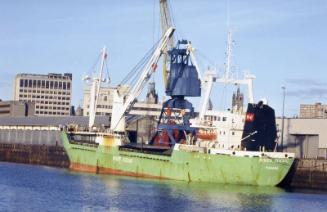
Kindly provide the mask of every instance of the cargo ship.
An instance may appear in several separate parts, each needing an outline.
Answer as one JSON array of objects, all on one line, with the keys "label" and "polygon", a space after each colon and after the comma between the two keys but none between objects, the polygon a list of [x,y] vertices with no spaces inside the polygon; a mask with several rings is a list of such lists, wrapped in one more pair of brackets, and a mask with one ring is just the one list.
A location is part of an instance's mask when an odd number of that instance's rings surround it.
[{"label": "cargo ship", "polygon": [[[237,184],[274,186],[281,182],[289,171],[294,159],[293,153],[270,152],[266,142],[261,142],[260,150],[264,149],[269,151],[246,151],[245,148],[237,150],[219,148],[215,146],[203,146],[201,141],[197,139],[198,128],[192,127],[190,119],[194,117],[194,109],[192,105],[185,97],[197,97],[201,95],[201,85],[195,63],[192,59],[192,48],[190,42],[184,40],[178,41],[177,46],[168,51],[169,59],[169,75],[167,76],[166,93],[171,98],[163,104],[156,131],[152,138],[145,144],[132,143],[125,133],[124,118],[140,93],[145,84],[157,67],[157,62],[167,47],[167,43],[174,32],[174,28],[169,28],[159,42],[150,59],[146,62],[139,79],[131,88],[127,96],[120,95],[118,91],[114,93],[114,96],[110,129],[102,131],[93,129],[91,119],[88,131],[78,131],[78,129],[67,129],[62,132],[62,139],[64,147],[70,160],[70,170],[81,171],[103,174],[113,174],[140,177],[188,181]],[[262,139],[266,139],[269,135],[264,131],[258,129]],[[92,88],[96,91],[102,79],[98,78]],[[89,107],[95,107],[97,95],[94,91],[93,104]],[[256,125],[249,123],[252,127]]]}]

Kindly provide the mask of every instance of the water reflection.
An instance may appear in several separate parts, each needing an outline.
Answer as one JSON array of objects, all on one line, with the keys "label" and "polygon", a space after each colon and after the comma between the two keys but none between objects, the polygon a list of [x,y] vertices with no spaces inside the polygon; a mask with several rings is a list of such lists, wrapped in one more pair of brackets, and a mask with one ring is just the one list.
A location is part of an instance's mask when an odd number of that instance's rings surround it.
[{"label": "water reflection", "polygon": [[[182,211],[198,209],[219,209],[224,210],[228,209],[243,210],[253,209],[266,210],[272,210],[273,202],[274,204],[272,197],[286,193],[283,189],[275,187],[259,187],[253,186],[231,185],[200,183],[191,183],[176,181],[152,180],[125,177],[107,176],[99,176],[99,178],[105,185],[109,198],[116,198],[127,193],[129,202],[126,204],[133,208],[134,207],[138,207],[143,204],[149,208],[172,210],[182,210]],[[118,200],[124,200],[119,198],[118,198]]]}]

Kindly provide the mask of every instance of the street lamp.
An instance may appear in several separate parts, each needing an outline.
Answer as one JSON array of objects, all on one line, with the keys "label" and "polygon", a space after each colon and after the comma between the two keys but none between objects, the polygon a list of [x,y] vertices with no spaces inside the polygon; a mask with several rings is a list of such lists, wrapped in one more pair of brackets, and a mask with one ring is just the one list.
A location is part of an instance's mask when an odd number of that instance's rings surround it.
[{"label": "street lamp", "polygon": [[283,96],[282,111],[282,124],[281,139],[281,149],[283,152],[284,146],[283,148],[284,133],[284,120],[285,116],[284,118],[285,103],[286,87],[284,86],[281,87],[283,92]]}]

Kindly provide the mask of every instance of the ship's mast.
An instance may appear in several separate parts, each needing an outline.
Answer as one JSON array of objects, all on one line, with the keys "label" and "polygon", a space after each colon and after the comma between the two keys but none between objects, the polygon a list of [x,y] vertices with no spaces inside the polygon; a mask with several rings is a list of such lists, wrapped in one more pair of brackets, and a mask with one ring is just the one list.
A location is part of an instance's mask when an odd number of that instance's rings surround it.
[{"label": "ship's mast", "polygon": [[230,30],[228,33],[227,44],[226,57],[225,72],[225,76],[224,76],[226,83],[228,79],[230,79],[231,68],[231,64],[232,48],[233,43],[232,38],[232,33]]},{"label": "ship's mast", "polygon": [[255,76],[250,74],[245,74],[243,79],[235,79],[231,72],[232,66],[232,51],[233,43],[232,34],[231,30],[229,30],[227,40],[226,58],[224,75],[220,78],[217,73],[209,70],[210,71],[205,72],[202,82],[202,86],[204,93],[202,96],[199,117],[200,121],[204,120],[204,116],[206,112],[210,97],[211,92],[213,85],[214,82],[221,83],[225,85],[230,84],[246,85],[248,89],[248,103],[254,103],[253,88],[253,81],[255,78]]},{"label": "ship's mast", "polygon": [[[100,91],[103,73],[104,64],[107,57],[106,48],[107,47],[103,47],[101,59],[100,67],[98,75],[95,75],[92,80],[92,82],[90,94],[90,98],[89,117],[89,128],[91,131],[94,126],[96,113],[96,112],[99,95]],[[84,80],[89,80],[92,78],[88,77],[85,77]]]},{"label": "ship's mast", "polygon": [[232,49],[233,45],[232,32],[231,30],[228,31],[227,44],[226,56],[225,73],[223,79],[217,81],[219,82],[223,81],[223,83],[228,84],[242,84],[247,85],[248,89],[248,102],[250,103],[254,103],[253,90],[253,79],[255,79],[255,76],[250,74],[245,74],[244,79],[235,79],[233,75],[232,77],[231,71],[232,65]]}]

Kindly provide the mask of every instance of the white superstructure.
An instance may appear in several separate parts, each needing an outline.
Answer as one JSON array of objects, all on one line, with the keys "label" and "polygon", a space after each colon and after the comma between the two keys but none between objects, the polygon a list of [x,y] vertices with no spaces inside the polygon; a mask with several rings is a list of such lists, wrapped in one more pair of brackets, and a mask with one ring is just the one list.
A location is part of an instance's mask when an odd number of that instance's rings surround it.
[{"label": "white superstructure", "polygon": [[253,80],[256,76],[249,74],[245,74],[243,79],[237,79],[231,74],[232,60],[231,58],[233,41],[232,40],[232,33],[228,32],[228,37],[226,55],[225,71],[223,76],[219,76],[216,71],[209,70],[205,72],[201,82],[202,92],[199,115],[196,119],[192,120],[192,126],[202,129],[200,133],[210,133],[215,138],[211,141],[217,148],[232,149],[240,149],[241,145],[243,131],[246,115],[246,108],[234,108],[224,111],[208,110],[209,100],[210,102],[210,95],[215,82],[226,85],[246,85],[248,93],[247,95],[248,99],[248,103],[254,103],[253,88]]}]

